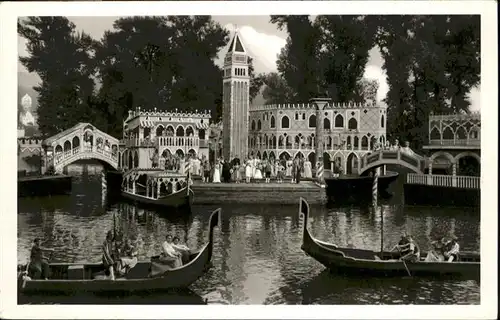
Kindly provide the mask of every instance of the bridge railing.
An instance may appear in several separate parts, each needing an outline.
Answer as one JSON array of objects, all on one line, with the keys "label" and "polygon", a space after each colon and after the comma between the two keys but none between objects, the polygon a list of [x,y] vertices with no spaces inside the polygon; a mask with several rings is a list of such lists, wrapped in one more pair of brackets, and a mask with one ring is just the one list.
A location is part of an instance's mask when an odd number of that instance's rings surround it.
[{"label": "bridge railing", "polygon": [[118,153],[113,153],[111,149],[107,150],[103,148],[98,148],[95,146],[79,146],[72,149],[66,150],[60,153],[57,153],[52,157],[54,165],[57,165],[63,162],[67,161],[81,153],[97,153],[110,160],[114,162],[118,160]]},{"label": "bridge railing", "polygon": [[479,139],[430,139],[430,145],[439,146],[480,146],[481,144],[481,140]]},{"label": "bridge railing", "polygon": [[361,158],[360,168],[362,172],[364,168],[365,168],[376,162],[386,160],[394,160],[401,161],[405,162],[410,165],[417,168],[422,171],[426,164],[425,158],[419,155],[414,153],[413,151],[409,152],[401,149],[395,150],[381,150],[372,152]]},{"label": "bridge railing", "polygon": [[415,174],[413,173],[408,173],[406,181],[407,184],[416,184],[433,186],[450,187],[460,188],[475,189],[480,189],[480,177],[474,176],[463,176],[441,175]]}]

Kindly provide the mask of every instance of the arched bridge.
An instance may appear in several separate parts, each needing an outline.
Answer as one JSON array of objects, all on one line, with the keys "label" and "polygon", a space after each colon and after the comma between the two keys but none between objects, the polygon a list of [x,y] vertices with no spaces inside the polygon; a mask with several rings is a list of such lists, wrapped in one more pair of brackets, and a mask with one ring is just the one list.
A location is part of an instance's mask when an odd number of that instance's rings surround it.
[{"label": "arched bridge", "polygon": [[96,159],[106,163],[117,170],[118,166],[118,152],[119,140],[105,133],[88,123],[80,123],[64,131],[43,141],[42,145],[47,153],[47,166],[53,165],[56,172],[62,172],[64,167],[76,161],[86,159]]},{"label": "arched bridge", "polygon": [[384,165],[391,164],[400,165],[405,167],[417,173],[423,174],[425,169],[427,165],[427,160],[423,157],[412,152],[414,151],[408,152],[399,148],[398,150],[381,150],[373,152],[365,156],[361,159],[360,168],[359,174],[362,176],[366,175],[373,169]]}]

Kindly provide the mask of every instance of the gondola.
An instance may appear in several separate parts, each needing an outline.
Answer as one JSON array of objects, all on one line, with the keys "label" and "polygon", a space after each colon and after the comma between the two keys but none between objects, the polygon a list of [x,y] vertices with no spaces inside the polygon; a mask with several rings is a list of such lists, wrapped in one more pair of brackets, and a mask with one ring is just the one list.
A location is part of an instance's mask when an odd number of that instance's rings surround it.
[{"label": "gondola", "polygon": [[145,195],[123,190],[121,192],[122,197],[130,201],[149,206],[164,207],[171,207],[176,208],[185,206],[187,207],[192,205],[193,199],[194,194],[190,186],[187,186],[175,192],[165,196],[156,198],[149,197]]},{"label": "gondola", "polygon": [[469,279],[479,279],[480,273],[480,254],[469,252],[460,252],[458,261],[454,262],[425,262],[426,253],[422,252],[420,261],[416,262],[405,261],[399,260],[399,253],[395,252],[388,252],[384,251],[383,253],[365,249],[343,248],[331,243],[324,242],[316,239],[311,235],[308,229],[309,205],[305,199],[301,198],[299,208],[299,219],[303,222],[302,235],[302,242],[301,249],[307,254],[331,270],[344,274],[368,275],[401,276],[452,276],[465,277]]},{"label": "gondola", "polygon": [[193,202],[194,193],[191,187],[189,174],[187,175],[181,174],[175,171],[156,169],[133,169],[124,174],[122,185],[121,194],[123,198],[129,201],[147,206],[158,207],[166,207],[173,208],[186,207],[190,208]]},{"label": "gondola", "polygon": [[[151,277],[150,272],[155,263],[159,263],[156,257],[151,258],[151,261],[141,261],[124,276],[112,280],[104,276],[104,266],[100,263],[79,264],[71,263],[50,263],[50,275],[48,280],[30,280],[21,270],[18,277],[18,288],[23,293],[32,293],[36,292],[69,294],[82,292],[99,293],[139,292],[144,291],[161,291],[184,288],[188,287],[205,273],[211,266],[214,238],[214,228],[221,222],[221,208],[212,212],[209,221],[209,231],[208,242],[197,252],[190,255],[188,260],[183,266],[166,271],[159,276]],[[26,266],[18,266],[18,269],[26,270]]]}]

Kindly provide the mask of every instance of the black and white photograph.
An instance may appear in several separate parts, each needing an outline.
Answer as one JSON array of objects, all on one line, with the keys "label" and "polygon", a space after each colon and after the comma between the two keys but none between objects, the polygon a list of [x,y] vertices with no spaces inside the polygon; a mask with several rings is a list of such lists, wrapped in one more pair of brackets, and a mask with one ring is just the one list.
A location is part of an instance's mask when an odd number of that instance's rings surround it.
[{"label": "black and white photograph", "polygon": [[[465,318],[493,318],[497,311],[497,143],[498,117],[496,5],[489,1],[276,1],[122,2],[1,3],[0,7],[2,107],[3,116],[1,165],[6,178],[2,192],[0,316],[8,318],[243,318]],[[456,306],[452,314],[437,306]]]}]

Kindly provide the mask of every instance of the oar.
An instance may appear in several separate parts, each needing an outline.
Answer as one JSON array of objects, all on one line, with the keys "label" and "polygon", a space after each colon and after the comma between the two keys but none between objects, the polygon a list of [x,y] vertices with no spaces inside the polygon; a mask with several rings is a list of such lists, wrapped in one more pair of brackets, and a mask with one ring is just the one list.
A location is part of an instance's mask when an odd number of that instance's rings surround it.
[{"label": "oar", "polygon": [[402,259],[402,261],[409,276],[411,277],[411,274],[408,267],[407,266],[407,265],[404,259]]}]

